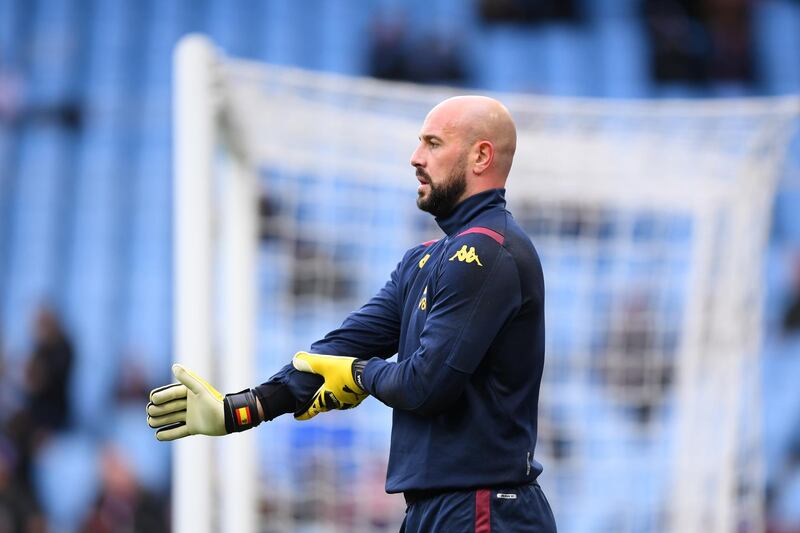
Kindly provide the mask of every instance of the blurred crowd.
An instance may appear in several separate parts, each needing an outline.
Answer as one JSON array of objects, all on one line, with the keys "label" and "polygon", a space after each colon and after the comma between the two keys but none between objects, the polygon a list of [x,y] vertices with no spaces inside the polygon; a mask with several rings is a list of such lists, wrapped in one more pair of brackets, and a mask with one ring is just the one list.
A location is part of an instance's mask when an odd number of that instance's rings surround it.
[{"label": "blurred crowd", "polygon": [[[72,388],[73,369],[76,356],[73,342],[57,312],[51,306],[41,305],[33,320],[31,351],[22,362],[9,361],[0,351],[0,531],[34,533],[51,531],[41,500],[41,489],[37,481],[36,471],[41,451],[51,439],[74,428],[72,399],[75,392]],[[100,478],[94,503],[82,521],[80,530],[90,532],[135,531],[167,531],[166,496],[154,494],[139,482],[126,457],[111,444],[103,445],[99,461]],[[144,404],[146,392],[142,383],[137,383],[128,378],[122,380],[117,394],[117,401],[133,400],[140,405]],[[108,411],[112,417],[115,406],[110,405]],[[69,491],[72,487],[64,486],[60,490]]]},{"label": "blurred crowd", "polygon": [[[650,76],[655,84],[685,83],[699,89],[728,83],[752,86],[757,83],[753,29],[755,0],[644,0],[637,3],[637,15],[642,21],[649,42]],[[461,33],[415,32],[406,18],[404,10],[389,10],[374,19],[369,64],[370,74],[379,78],[425,83],[462,84],[469,82],[469,70],[464,60],[468,47]],[[580,27],[587,17],[587,4],[578,0],[479,0],[479,12],[482,23],[488,26],[513,25],[521,29],[552,24]]]}]

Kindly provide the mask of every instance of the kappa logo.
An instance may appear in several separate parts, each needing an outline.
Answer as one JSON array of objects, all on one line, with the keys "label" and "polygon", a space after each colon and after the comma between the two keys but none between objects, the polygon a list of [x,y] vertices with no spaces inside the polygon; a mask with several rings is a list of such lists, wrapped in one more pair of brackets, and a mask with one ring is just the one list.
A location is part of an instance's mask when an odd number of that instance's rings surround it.
[{"label": "kappa logo", "polygon": [[469,250],[466,245],[463,245],[448,261],[453,261],[457,258],[459,262],[465,262],[469,264],[475,262],[481,267],[483,266],[476,252],[474,247],[469,247]]}]

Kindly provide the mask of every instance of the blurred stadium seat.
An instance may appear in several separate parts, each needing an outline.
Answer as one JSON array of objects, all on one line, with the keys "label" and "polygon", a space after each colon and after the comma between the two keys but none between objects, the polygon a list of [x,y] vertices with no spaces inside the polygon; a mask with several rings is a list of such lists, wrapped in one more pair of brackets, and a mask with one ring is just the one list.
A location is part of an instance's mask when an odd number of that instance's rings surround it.
[{"label": "blurred stadium seat", "polygon": [[55,530],[73,531],[81,524],[87,511],[94,500],[99,486],[98,443],[87,435],[76,433],[67,433],[47,442],[40,451],[35,465],[34,482],[43,507]]}]

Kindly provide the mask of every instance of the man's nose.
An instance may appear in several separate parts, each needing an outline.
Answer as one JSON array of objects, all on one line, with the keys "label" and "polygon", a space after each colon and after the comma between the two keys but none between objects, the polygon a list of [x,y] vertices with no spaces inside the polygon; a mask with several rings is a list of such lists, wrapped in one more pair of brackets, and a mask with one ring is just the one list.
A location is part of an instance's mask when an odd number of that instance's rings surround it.
[{"label": "man's nose", "polygon": [[418,146],[411,155],[410,164],[415,167],[424,167],[424,161],[422,157],[421,158],[421,153],[420,146]]}]

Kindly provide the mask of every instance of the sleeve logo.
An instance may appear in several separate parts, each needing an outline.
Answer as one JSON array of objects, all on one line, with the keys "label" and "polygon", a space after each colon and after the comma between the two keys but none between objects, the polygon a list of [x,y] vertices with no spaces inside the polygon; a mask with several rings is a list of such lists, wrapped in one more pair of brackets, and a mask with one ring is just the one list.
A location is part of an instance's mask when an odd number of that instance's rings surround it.
[{"label": "sleeve logo", "polygon": [[448,261],[453,261],[457,258],[459,262],[465,262],[469,264],[475,262],[481,267],[483,266],[479,259],[474,247],[470,247],[469,250],[466,245],[463,245]]},{"label": "sleeve logo", "polygon": [[423,295],[420,301],[419,300],[418,308],[422,311],[426,311],[427,307],[427,297],[426,299],[427,291],[427,286],[426,286],[423,291]]},{"label": "sleeve logo", "polygon": [[426,254],[419,262],[419,267],[420,269],[424,267],[430,257],[430,254]]}]

